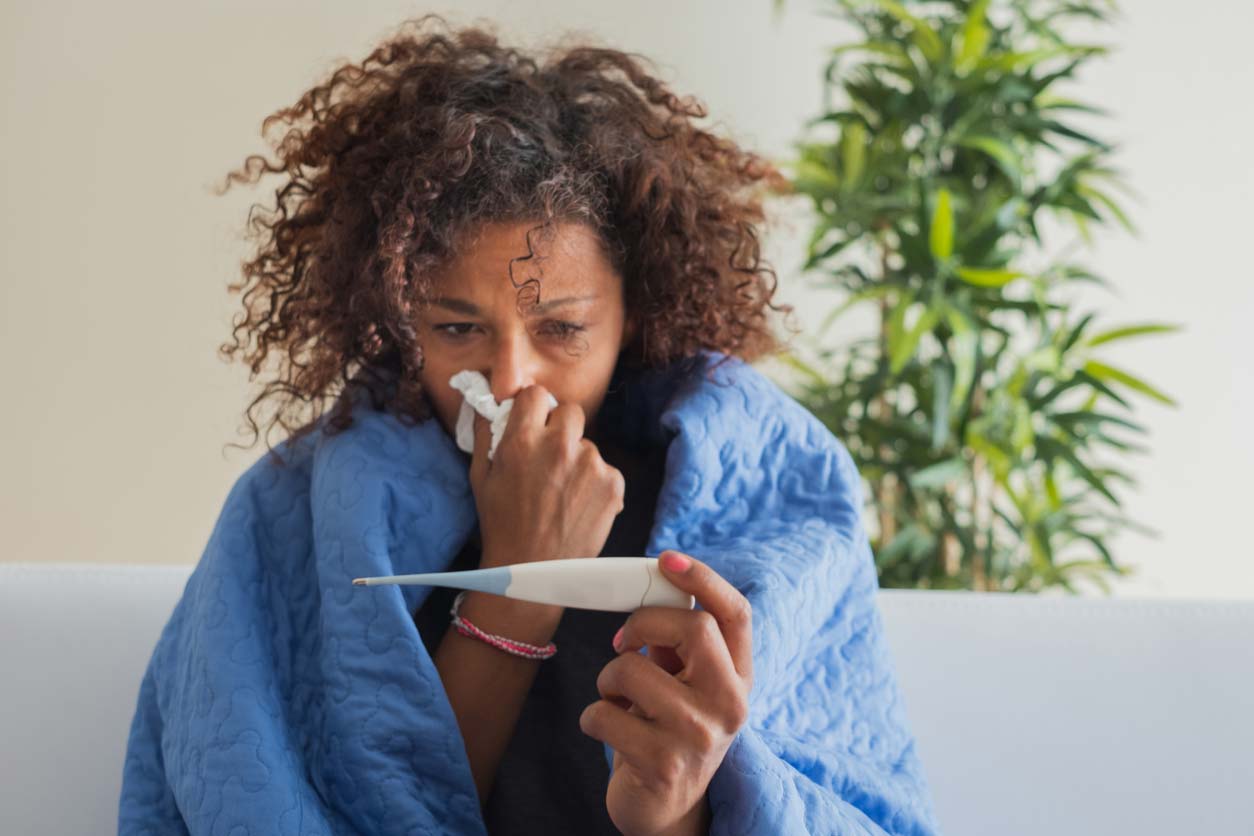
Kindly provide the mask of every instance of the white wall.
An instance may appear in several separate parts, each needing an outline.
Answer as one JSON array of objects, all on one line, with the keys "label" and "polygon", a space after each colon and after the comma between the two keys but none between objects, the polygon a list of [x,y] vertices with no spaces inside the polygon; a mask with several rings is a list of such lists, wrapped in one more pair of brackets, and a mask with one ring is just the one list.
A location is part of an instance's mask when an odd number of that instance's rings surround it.
[{"label": "white wall", "polygon": [[1086,297],[1118,321],[1170,321],[1184,325],[1182,334],[1110,345],[1115,364],[1139,370],[1180,402],[1176,410],[1147,401],[1137,412],[1150,429],[1152,452],[1136,467],[1141,489],[1126,502],[1130,514],[1161,531],[1159,539],[1128,533],[1114,547],[1141,567],[1142,576],[1123,585],[1128,592],[1175,596],[1254,597],[1254,548],[1247,534],[1254,472],[1254,362],[1249,340],[1254,333],[1254,263],[1250,252],[1254,166],[1249,152],[1254,126],[1254,69],[1243,34],[1254,24],[1254,9],[1236,0],[1165,4],[1142,1],[1126,3],[1119,26],[1095,39],[1117,49],[1112,57],[1093,63],[1073,89],[1112,112],[1103,133],[1123,142],[1116,158],[1142,200],[1126,203],[1140,234],[1136,238],[1118,231],[1099,236],[1089,262],[1116,285],[1118,295],[1093,294]]},{"label": "white wall", "polygon": [[[607,3],[462,2],[458,4],[243,2],[192,5],[148,2],[48,4],[14,0],[0,10],[7,55],[0,136],[4,177],[0,350],[8,393],[0,422],[0,524],[8,537],[3,559],[191,563],[198,559],[231,483],[262,451],[227,449],[253,392],[242,367],[225,366],[215,353],[240,302],[224,290],[249,252],[241,235],[249,204],[270,201],[274,184],[215,198],[208,189],[248,154],[269,152],[258,134],[263,117],[294,99],[343,59],[359,60],[395,23],[427,11],[444,11],[455,24],[488,18],[512,41],[533,46],[562,31],[597,33],[607,44],[652,56],[679,92],[695,94],[709,105],[712,121],[741,142],[775,156],[787,154],[803,120],[818,111],[824,47],[840,41],[843,29],[815,12],[822,4],[790,2],[782,20],[773,23],[769,0]],[[1142,567],[1143,577],[1120,585],[1123,594],[1254,597],[1254,557],[1242,534],[1254,443],[1241,429],[1251,408],[1249,353],[1242,339],[1254,314],[1247,250],[1251,167],[1244,149],[1254,122],[1247,102],[1254,74],[1240,58],[1254,14],[1234,0],[1181,7],[1137,5],[1108,37],[1121,51],[1085,79],[1084,97],[1113,106],[1118,118],[1107,128],[1128,140],[1122,159],[1146,203],[1133,209],[1144,237],[1103,240],[1093,263],[1120,286],[1123,299],[1101,301],[1118,318],[1184,321],[1187,334],[1128,347],[1126,360],[1181,400],[1180,410],[1145,408],[1155,451],[1128,510],[1162,529],[1161,541],[1129,536],[1118,543],[1121,560]],[[812,326],[834,297],[807,290],[795,274],[806,225],[795,207],[782,207],[767,248],[782,277],[784,301],[806,302],[799,322]]]}]

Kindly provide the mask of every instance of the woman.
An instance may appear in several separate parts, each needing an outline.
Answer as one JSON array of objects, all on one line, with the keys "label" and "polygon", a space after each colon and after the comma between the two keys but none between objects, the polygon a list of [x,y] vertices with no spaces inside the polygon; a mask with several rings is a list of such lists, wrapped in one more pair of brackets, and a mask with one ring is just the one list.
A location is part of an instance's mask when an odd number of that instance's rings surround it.
[{"label": "woman", "polygon": [[[926,787],[882,645],[853,463],[820,424],[746,364],[778,349],[767,319],[776,283],[758,248],[762,187],[785,183],[764,160],[693,125],[702,106],[673,95],[632,56],[610,49],[575,47],[539,63],[475,28],[450,33],[438,18],[425,17],[274,116],[293,125],[279,147],[279,163],[248,161],[241,182],[271,171],[287,176],[259,256],[245,265],[245,313],[224,351],[258,369],[275,352],[280,371],[247,411],[272,398],[287,439],[239,480],[151,661],[131,730],[119,830],[178,828],[186,832],[596,832],[637,834],[731,832],[935,832]],[[486,594],[417,587],[349,588],[352,576],[467,569],[576,557],[657,554],[671,582],[696,596],[697,610],[644,607],[630,614],[569,610]],[[449,380],[464,369],[483,373],[497,402],[513,399],[512,415],[490,458],[488,422],[476,418],[473,452],[453,446],[462,397]],[[327,403],[328,411],[301,419],[304,405]]]}]

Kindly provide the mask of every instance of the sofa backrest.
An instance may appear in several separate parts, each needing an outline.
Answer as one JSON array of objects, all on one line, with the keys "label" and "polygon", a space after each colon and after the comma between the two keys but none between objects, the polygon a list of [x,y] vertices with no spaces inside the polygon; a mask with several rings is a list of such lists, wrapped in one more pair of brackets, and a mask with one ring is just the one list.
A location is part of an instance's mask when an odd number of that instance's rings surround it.
[{"label": "sofa backrest", "polygon": [[[905,703],[945,834],[1159,834],[1251,832],[1247,801],[1254,769],[1254,601],[1110,599],[884,590],[879,593],[880,609]],[[115,832],[123,756],[139,684],[154,645],[186,583],[191,566],[0,563],[0,668],[6,680],[0,704],[0,833],[64,836]]]}]

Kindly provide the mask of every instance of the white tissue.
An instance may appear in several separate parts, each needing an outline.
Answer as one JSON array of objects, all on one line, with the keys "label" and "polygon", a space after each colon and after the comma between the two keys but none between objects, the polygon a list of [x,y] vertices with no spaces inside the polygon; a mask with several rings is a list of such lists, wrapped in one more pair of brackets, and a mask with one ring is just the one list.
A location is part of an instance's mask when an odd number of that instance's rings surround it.
[{"label": "white tissue", "polygon": [[[449,379],[450,386],[464,395],[456,427],[456,444],[463,452],[474,453],[474,433],[473,422],[475,411],[482,415],[491,423],[491,439],[488,455],[490,461],[507,423],[515,399],[509,398],[497,404],[482,373],[465,369]],[[550,411],[559,404],[550,393],[548,397]]]}]

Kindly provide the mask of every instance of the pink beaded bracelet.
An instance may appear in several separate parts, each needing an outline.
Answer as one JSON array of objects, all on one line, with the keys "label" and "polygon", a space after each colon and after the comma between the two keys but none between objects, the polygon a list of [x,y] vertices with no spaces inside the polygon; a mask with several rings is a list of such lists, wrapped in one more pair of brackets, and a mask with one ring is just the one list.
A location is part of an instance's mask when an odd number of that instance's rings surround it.
[{"label": "pink beaded bracelet", "polygon": [[556,645],[551,642],[545,647],[514,641],[501,636],[484,632],[458,615],[459,608],[468,590],[463,590],[456,597],[450,612],[453,626],[463,635],[475,638],[504,651],[520,657],[541,660],[551,658],[556,652]]}]

